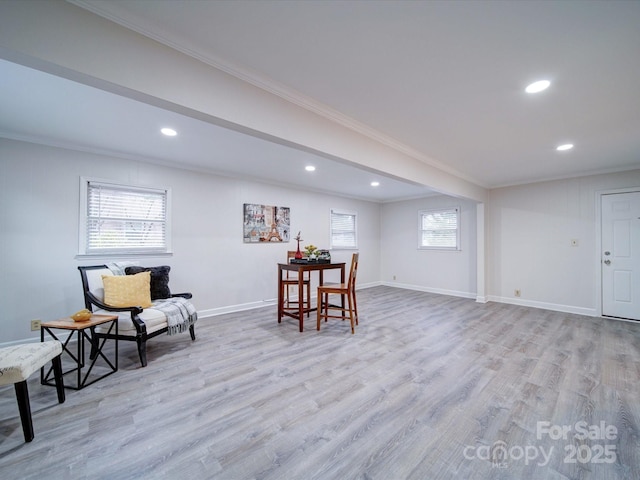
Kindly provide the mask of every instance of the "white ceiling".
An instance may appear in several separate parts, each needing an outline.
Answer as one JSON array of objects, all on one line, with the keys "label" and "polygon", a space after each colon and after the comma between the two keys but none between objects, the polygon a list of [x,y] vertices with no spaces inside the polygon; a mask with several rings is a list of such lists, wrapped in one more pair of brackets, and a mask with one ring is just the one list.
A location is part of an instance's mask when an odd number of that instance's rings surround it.
[{"label": "white ceiling", "polygon": [[[250,179],[321,192],[337,194],[378,202],[391,201],[408,197],[419,197],[433,194],[428,188],[405,181],[387,178],[303,151],[235,131],[201,120],[6,61],[0,59],[0,103],[2,110],[0,117],[0,136],[20,140],[67,148],[215,173],[238,178]],[[160,128],[170,126],[181,133],[171,139],[162,135]],[[313,174],[302,170],[305,165],[314,165],[317,169]],[[372,188],[369,184],[375,180],[380,182],[380,187]]]},{"label": "white ceiling", "polygon": [[[306,103],[315,110],[340,117],[360,130],[374,132],[413,151],[416,156],[489,188],[550,179],[640,168],[640,1],[354,1],[282,1],[264,0],[218,1],[76,0],[72,2],[296,101]],[[199,168],[313,188],[321,183],[318,178],[293,172],[291,160],[304,156],[320,167],[313,175],[329,174],[339,192],[379,201],[425,195],[429,189],[396,179],[380,179],[382,185],[374,190],[367,184],[377,176],[353,167],[225,129],[81,85],[10,64],[0,63],[2,105],[15,105],[10,123],[3,117],[0,129],[16,137],[50,136],[50,143],[60,142],[137,157],[187,164]],[[170,144],[153,137],[165,117],[185,133]],[[525,85],[542,77],[553,81],[548,91],[532,97],[523,92]],[[26,81],[38,82],[38,99],[19,91]],[[67,101],[57,105],[47,91],[64,89]],[[568,141],[577,145],[573,151],[557,153],[554,146]],[[74,108],[67,108],[71,95],[82,95]],[[8,72],[16,76],[7,82],[15,91],[4,88]],[[100,119],[87,114],[101,111]]]}]

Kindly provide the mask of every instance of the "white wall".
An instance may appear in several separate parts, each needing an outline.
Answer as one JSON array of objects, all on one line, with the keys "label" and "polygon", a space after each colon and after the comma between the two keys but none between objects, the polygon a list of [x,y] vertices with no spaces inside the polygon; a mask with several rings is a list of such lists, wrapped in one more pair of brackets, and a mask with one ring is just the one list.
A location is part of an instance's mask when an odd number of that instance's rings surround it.
[{"label": "white wall", "polygon": [[[341,197],[324,195],[116,158],[0,139],[0,306],[0,344],[37,337],[29,328],[30,319],[51,319],[67,315],[83,308],[78,265],[104,262],[77,259],[78,239],[79,176],[86,176],[133,184],[171,187],[173,194],[173,256],[140,259],[141,265],[171,265],[171,288],[175,291],[191,291],[201,316],[271,304],[276,298],[276,266],[296,244],[242,244],[242,203],[263,203],[291,207],[292,233],[301,230],[305,242],[327,248],[330,207],[358,211],[360,265],[359,286],[384,284],[473,298],[476,291],[476,203],[446,195],[380,205]],[[640,187],[640,171],[586,177],[491,190],[486,212],[486,290],[490,300],[592,315],[598,314],[597,191]],[[459,205],[462,210],[462,252],[417,250],[418,210]],[[333,259],[349,261],[351,251],[333,251]],[[512,292],[520,288],[522,297],[516,298]],[[571,238],[578,240],[578,247],[571,247]]]},{"label": "white wall", "polygon": [[[9,140],[0,138],[0,301],[0,344],[32,338],[40,334],[29,330],[30,319],[53,319],[71,314],[84,307],[78,265],[101,264],[106,260],[78,260],[79,177],[86,176],[139,185],[168,187],[172,189],[173,237],[173,257],[140,258],[140,264],[149,266],[166,264],[172,266],[170,286],[173,291],[189,291],[193,293],[193,302],[202,316],[238,309],[264,305],[274,302],[277,295],[277,262],[286,260],[287,249],[295,249],[295,242],[279,244],[244,244],[242,240],[243,203],[258,203],[291,207],[292,232],[302,231],[304,243],[329,248],[329,212],[332,207],[357,211],[360,254],[359,285],[379,282],[379,204],[307,192],[133,161]],[[332,259],[349,262],[352,251],[333,251]],[[327,272],[329,281],[338,272]]]},{"label": "white wall", "polygon": [[[489,299],[493,300],[590,315],[599,315],[599,302],[598,281],[600,256],[597,250],[597,192],[601,190],[635,187],[640,186],[640,169],[629,172],[592,176],[490,190],[487,223],[487,262]],[[514,289],[521,289],[521,298],[514,297]],[[578,239],[578,246],[571,246],[571,239]]]},{"label": "white wall", "polygon": [[[442,195],[422,199],[383,204],[381,211],[381,279],[386,284],[400,287],[466,297],[476,298],[476,261],[477,257],[476,236],[476,202]],[[454,207],[461,207],[461,251],[418,250],[418,210]]]}]

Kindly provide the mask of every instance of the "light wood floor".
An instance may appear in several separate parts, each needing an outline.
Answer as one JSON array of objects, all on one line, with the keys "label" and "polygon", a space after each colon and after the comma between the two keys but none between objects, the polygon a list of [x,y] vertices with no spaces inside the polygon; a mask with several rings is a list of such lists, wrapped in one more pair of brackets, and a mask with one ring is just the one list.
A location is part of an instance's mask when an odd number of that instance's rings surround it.
[{"label": "light wood floor", "polygon": [[[197,340],[193,344],[187,335],[158,338],[150,342],[148,368],[139,368],[134,344],[121,342],[120,371],[83,390],[67,392],[67,403],[57,404],[55,388],[41,386],[36,374],[29,381],[36,437],[31,444],[24,443],[12,386],[0,388],[0,478],[5,479],[361,479],[640,479],[640,324],[586,317],[502,304],[478,304],[471,300],[377,286],[357,292],[361,319],[355,335],[350,335],[348,322],[331,321],[316,333],[314,318],[307,320],[304,333],[298,333],[297,323],[290,319],[277,324],[275,307],[203,319],[197,323]],[[618,429],[613,439],[576,439],[576,422]],[[567,426],[572,429],[565,439],[553,439],[537,430],[542,421],[553,430]]]}]

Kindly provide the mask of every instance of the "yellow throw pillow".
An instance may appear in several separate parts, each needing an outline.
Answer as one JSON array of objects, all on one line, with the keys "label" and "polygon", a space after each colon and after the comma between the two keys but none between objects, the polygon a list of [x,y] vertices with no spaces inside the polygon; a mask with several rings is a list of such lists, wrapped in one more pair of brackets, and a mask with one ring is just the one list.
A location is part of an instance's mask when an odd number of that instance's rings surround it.
[{"label": "yellow throw pillow", "polygon": [[138,274],[132,275],[115,276],[107,275],[102,276],[104,288],[104,300],[105,304],[115,307],[128,307],[139,306],[143,308],[147,308],[151,306],[150,288],[150,277],[151,273],[147,271]]}]

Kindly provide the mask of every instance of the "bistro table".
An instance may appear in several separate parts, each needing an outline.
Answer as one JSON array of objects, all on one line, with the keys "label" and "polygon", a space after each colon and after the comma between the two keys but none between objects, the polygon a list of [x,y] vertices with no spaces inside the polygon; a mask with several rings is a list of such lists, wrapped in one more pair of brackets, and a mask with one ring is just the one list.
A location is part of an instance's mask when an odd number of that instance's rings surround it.
[{"label": "bistro table", "polygon": [[[278,263],[278,323],[281,323],[283,315],[298,319],[300,332],[303,332],[303,319],[305,314],[317,310],[317,308],[305,308],[304,302],[302,301],[304,292],[304,272],[319,271],[319,285],[323,285],[323,274],[325,270],[334,269],[340,269],[341,275],[340,283],[345,283],[345,262],[337,263],[327,263],[303,261],[300,263]],[[294,310],[285,310],[283,300],[283,271],[288,271],[297,272],[298,276],[298,308]]]},{"label": "bistro table", "polygon": [[[75,321],[69,317],[41,323],[41,341],[44,342],[45,331],[54,339],[62,342],[63,350],[74,362],[74,368],[63,373],[63,375],[76,372],[76,382],[75,386],[67,384],[63,387],[75,390],[79,390],[107,376],[118,371],[118,315],[101,315],[93,314],[87,321]],[[114,335],[113,339],[115,351],[113,355],[113,361],[108,358],[103,351],[107,337],[100,341],[95,334],[95,326],[110,323],[107,333]],[[108,367],[106,372],[100,376],[89,378],[98,358],[102,358]],[[87,340],[93,353],[90,357],[89,367],[83,378],[82,373],[85,366],[85,339]],[[41,367],[41,385],[53,385],[51,378],[52,368],[45,373],[45,368]],[[65,341],[60,340],[52,330],[54,329],[64,330],[69,333]],[[73,352],[69,344],[73,337],[77,332],[77,339],[76,344],[77,352]]]}]

